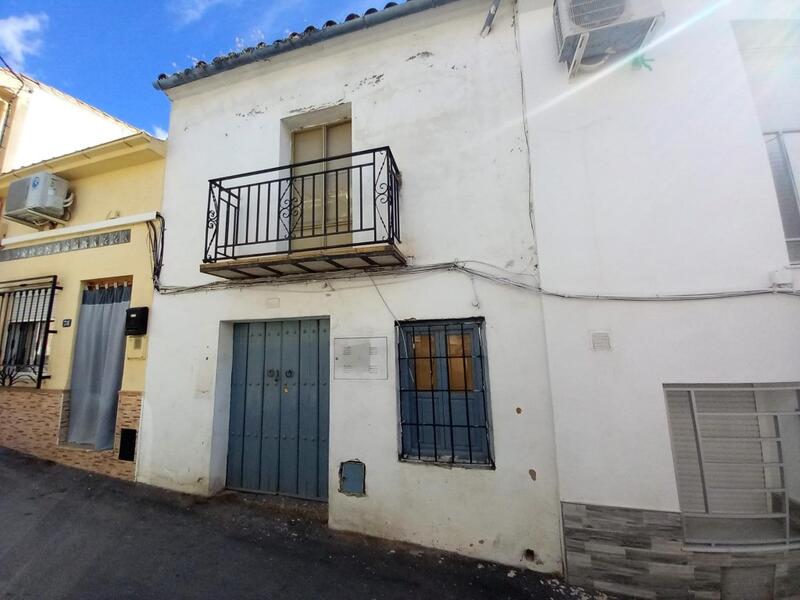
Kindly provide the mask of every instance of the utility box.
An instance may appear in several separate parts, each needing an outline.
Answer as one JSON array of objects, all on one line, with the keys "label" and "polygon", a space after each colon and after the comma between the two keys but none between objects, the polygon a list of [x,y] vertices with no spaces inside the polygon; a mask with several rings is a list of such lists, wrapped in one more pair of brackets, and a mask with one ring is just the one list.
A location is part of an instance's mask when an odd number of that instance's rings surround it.
[{"label": "utility box", "polygon": [[142,336],[146,334],[148,325],[149,311],[149,307],[133,307],[126,310],[125,334],[128,336]]},{"label": "utility box", "polygon": [[554,0],[554,21],[560,61],[566,63],[570,77],[576,75],[582,68],[589,69],[600,66],[614,56],[637,50],[642,47],[659,20],[664,16],[662,0]]},{"label": "utility box", "polygon": [[146,359],[147,336],[141,335],[135,336],[127,336],[126,353],[126,358],[132,360],[142,360]]}]

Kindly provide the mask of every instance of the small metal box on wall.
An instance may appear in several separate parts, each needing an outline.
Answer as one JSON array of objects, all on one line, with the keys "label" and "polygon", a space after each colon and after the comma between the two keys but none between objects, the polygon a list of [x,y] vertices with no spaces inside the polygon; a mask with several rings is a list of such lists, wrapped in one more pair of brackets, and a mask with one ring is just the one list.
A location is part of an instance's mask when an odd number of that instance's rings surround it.
[{"label": "small metal box on wall", "polygon": [[126,353],[126,359],[146,359],[146,336],[139,335],[137,336],[127,336]]},{"label": "small metal box on wall", "polygon": [[141,336],[147,334],[149,311],[149,307],[134,307],[127,309],[126,314],[125,334],[128,336]]},{"label": "small metal box on wall", "polygon": [[144,359],[146,356],[146,341],[145,336],[147,332],[149,313],[149,307],[130,307],[126,312],[125,334],[128,336],[127,340],[126,357],[129,359]]}]

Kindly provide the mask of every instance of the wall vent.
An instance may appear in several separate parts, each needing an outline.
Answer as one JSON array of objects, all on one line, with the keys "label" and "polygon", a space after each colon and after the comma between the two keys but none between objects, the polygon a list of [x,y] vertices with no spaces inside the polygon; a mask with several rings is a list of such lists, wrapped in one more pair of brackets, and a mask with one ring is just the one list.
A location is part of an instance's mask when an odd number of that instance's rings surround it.
[{"label": "wall vent", "polygon": [[610,351],[612,348],[611,344],[610,331],[593,331],[591,334],[592,351]]}]

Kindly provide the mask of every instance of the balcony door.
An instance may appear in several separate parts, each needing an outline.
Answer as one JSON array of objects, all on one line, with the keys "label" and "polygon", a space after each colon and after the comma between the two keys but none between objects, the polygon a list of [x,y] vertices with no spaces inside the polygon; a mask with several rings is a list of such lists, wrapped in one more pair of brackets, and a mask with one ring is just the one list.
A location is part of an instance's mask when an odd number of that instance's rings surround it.
[{"label": "balcony door", "polygon": [[292,168],[292,198],[290,250],[295,251],[352,245],[351,208],[350,193],[351,185],[351,157],[332,160],[328,158],[352,153],[351,122],[347,121],[293,132],[293,164],[315,161],[311,164]]}]

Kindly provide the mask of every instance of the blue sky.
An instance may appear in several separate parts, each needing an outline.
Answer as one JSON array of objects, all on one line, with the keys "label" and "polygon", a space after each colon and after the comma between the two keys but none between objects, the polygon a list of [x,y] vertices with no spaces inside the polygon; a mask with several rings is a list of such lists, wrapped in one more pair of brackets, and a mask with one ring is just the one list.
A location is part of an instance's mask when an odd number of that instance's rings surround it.
[{"label": "blue sky", "polygon": [[340,21],[350,12],[362,13],[371,6],[382,8],[386,1],[348,0],[3,0],[0,4],[0,55],[14,67],[108,112],[140,128],[157,133],[168,126],[169,103],[165,96],[150,86],[160,72],[170,72],[190,66],[197,59],[208,60],[217,55],[264,40],[270,43],[292,31],[300,31],[310,24],[319,26],[330,18]]}]

